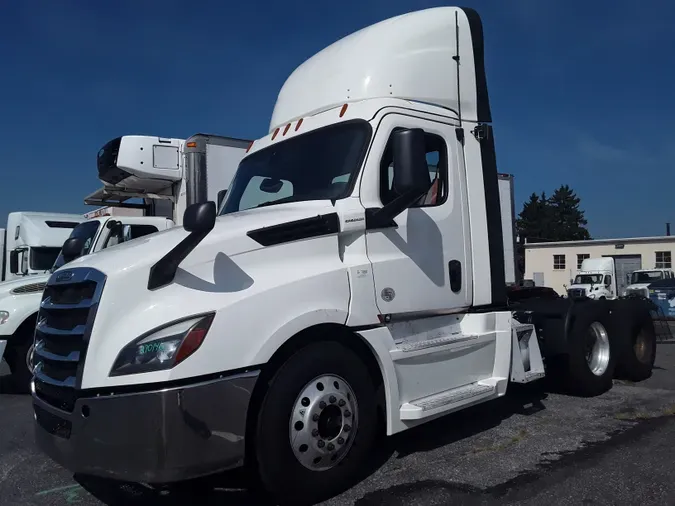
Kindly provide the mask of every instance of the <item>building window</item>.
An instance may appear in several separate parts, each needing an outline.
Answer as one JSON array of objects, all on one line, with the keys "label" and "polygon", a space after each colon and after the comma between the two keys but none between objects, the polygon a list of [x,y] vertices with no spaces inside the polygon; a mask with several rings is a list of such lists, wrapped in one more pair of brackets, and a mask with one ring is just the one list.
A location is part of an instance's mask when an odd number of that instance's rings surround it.
[{"label": "building window", "polygon": [[588,259],[590,258],[590,254],[577,254],[577,270],[581,270],[583,260]]},{"label": "building window", "polygon": [[671,251],[656,251],[655,254],[655,268],[659,269],[660,268],[672,268]]},{"label": "building window", "polygon": [[565,255],[553,255],[553,258],[554,270],[564,270],[565,268]]}]

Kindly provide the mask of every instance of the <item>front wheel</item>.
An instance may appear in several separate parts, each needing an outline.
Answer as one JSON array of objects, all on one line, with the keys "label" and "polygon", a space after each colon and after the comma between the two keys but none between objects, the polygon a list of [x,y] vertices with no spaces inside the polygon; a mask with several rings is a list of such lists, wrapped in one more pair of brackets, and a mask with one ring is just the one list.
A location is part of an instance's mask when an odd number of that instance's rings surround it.
[{"label": "front wheel", "polygon": [[312,504],[341,492],[353,483],[364,468],[375,438],[376,422],[376,399],[374,385],[365,364],[354,352],[336,342],[320,342],[303,348],[290,357],[279,369],[270,382],[258,413],[255,442],[255,455],[259,476],[265,489],[278,499],[295,504]]},{"label": "front wheel", "polygon": [[20,339],[15,342],[10,341],[7,346],[6,352],[6,358],[12,374],[12,380],[18,391],[22,393],[28,393],[30,390],[30,385],[33,375],[33,339]]}]

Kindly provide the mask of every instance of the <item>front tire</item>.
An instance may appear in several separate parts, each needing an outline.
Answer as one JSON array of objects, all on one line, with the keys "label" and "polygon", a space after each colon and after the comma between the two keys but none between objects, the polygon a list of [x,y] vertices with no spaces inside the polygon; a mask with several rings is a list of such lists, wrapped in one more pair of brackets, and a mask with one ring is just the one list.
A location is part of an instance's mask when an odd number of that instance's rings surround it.
[{"label": "front tire", "polygon": [[258,413],[254,444],[258,475],[264,488],[278,500],[294,504],[313,504],[343,491],[355,482],[364,468],[375,439],[376,423],[376,397],[373,382],[364,363],[356,353],[336,342],[320,342],[301,349],[293,354],[278,370],[270,381]]},{"label": "front tire", "polygon": [[32,369],[33,343],[32,339],[22,338],[24,339],[18,339],[14,342],[10,341],[7,346],[6,352],[6,358],[12,374],[12,381],[18,392],[23,393],[30,393],[30,383],[33,376]]}]

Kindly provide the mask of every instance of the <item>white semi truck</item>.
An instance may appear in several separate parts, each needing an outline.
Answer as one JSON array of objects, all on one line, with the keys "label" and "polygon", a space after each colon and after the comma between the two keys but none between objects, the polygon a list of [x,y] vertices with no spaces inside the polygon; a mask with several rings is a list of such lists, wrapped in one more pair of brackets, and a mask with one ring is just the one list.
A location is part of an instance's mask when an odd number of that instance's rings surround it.
[{"label": "white semi truck", "polygon": [[610,257],[603,257],[601,258],[589,258],[582,261],[581,268],[577,273],[572,283],[567,290],[568,297],[586,297],[599,300],[610,299],[615,299],[618,295],[616,272],[614,258]]},{"label": "white semi truck", "polygon": [[[32,373],[33,336],[42,294],[50,274],[33,275],[28,279],[20,279],[0,284],[0,359],[4,358],[9,366],[15,386],[19,391],[28,392]],[[125,209],[112,209],[100,209],[91,213],[94,217],[80,223],[72,230],[69,238],[63,243],[58,256],[53,262],[49,272],[60,267],[77,256],[90,254],[129,240],[170,228],[175,223],[167,218],[142,216],[142,210],[132,215]]]},{"label": "white semi truck", "polygon": [[76,260],[52,273],[43,297],[35,335],[35,377],[32,384],[37,444],[44,452],[73,473],[162,485],[246,464],[265,490],[287,504],[314,503],[348,487],[362,470],[382,426],[389,436],[463,408],[503,396],[510,382],[526,383],[543,377],[560,357],[558,377],[573,391],[590,396],[610,389],[617,369],[637,379],[651,374],[656,341],[649,313],[640,300],[602,301],[524,298],[512,305],[507,302],[500,198],[483,55],[482,24],[472,9],[444,7],[410,13],[375,24],[340,40],[307,60],[289,76],[278,95],[268,135],[256,140],[239,166],[220,212],[212,201],[187,207],[182,226]]},{"label": "white semi truck", "polygon": [[667,279],[673,279],[675,275],[672,269],[658,268],[652,269],[642,269],[636,270],[629,274],[628,275],[627,283],[628,285],[622,295],[635,295],[649,298],[649,285],[656,281]]},{"label": "white semi truck", "polygon": [[73,214],[38,212],[13,212],[8,215],[6,229],[0,229],[0,264],[2,268],[0,272],[0,281],[7,281],[24,277],[29,275],[42,274],[50,269],[59,253],[63,243],[77,224],[85,219],[80,215]]},{"label": "white semi truck", "polygon": [[[74,258],[93,253],[123,242],[170,228],[181,221],[186,205],[222,198],[228,188],[238,164],[251,142],[227,137],[198,134],[186,140],[144,136],[124,136],[108,142],[98,153],[97,162],[99,177],[106,186],[84,199],[87,204],[105,203],[110,205],[90,212],[79,218],[88,220],[77,225],[61,242],[63,250],[58,257],[54,256],[46,269],[57,269]],[[22,391],[27,391],[32,374],[33,336],[42,293],[49,276],[47,274],[0,285],[0,358],[4,357],[10,367],[15,385]],[[139,197],[143,199],[142,205],[128,201]]]}]

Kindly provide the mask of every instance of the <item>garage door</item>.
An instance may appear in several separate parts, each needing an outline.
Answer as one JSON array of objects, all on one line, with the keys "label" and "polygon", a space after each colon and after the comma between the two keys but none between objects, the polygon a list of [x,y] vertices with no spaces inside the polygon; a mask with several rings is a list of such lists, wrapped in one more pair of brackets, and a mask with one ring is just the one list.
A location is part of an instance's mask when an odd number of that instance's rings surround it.
[{"label": "garage door", "polygon": [[641,255],[623,255],[621,256],[613,256],[616,268],[617,282],[618,295],[622,295],[629,283],[629,278],[633,271],[641,269]]}]

